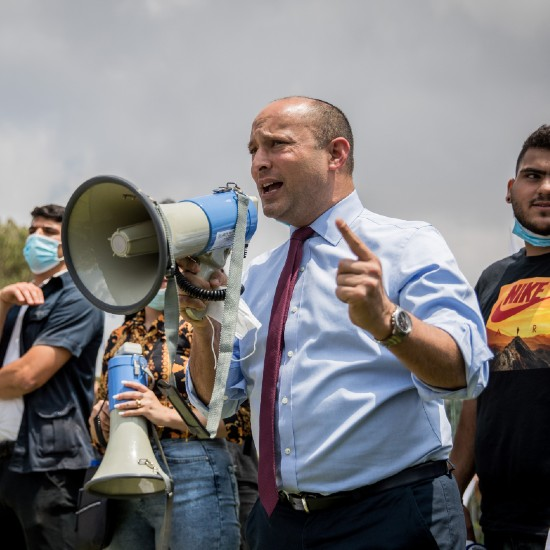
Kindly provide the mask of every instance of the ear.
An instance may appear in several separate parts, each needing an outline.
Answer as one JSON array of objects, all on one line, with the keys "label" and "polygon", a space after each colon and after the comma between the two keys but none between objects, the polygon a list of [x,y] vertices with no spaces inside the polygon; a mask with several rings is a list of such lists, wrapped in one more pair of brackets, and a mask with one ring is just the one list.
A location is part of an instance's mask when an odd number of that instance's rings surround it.
[{"label": "ear", "polygon": [[347,160],[349,154],[350,148],[350,144],[346,139],[342,137],[338,137],[331,141],[327,148],[330,156],[329,161],[329,170],[337,170],[343,167]]},{"label": "ear", "polygon": [[508,182],[507,187],[507,191],[505,200],[507,201],[505,202],[511,203],[511,189],[514,183],[515,183],[515,179],[510,179]]}]

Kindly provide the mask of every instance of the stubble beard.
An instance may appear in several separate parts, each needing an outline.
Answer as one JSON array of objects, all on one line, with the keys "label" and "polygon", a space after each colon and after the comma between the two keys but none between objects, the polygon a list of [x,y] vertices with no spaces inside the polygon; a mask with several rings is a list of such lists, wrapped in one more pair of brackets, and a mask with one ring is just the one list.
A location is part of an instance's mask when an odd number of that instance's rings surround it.
[{"label": "stubble beard", "polygon": [[542,214],[538,216],[537,222],[531,222],[528,217],[528,213],[512,198],[512,206],[515,217],[524,228],[540,236],[550,236],[550,215]]}]

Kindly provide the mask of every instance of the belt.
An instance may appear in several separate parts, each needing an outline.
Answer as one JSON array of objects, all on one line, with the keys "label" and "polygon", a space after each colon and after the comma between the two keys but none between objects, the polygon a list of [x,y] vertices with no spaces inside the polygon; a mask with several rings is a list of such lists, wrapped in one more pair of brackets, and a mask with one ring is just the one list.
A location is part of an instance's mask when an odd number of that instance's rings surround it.
[{"label": "belt", "polygon": [[296,494],[279,491],[279,502],[291,507],[295,510],[306,512],[312,512],[345,505],[357,502],[367,497],[398,487],[412,484],[433,479],[449,473],[455,468],[445,460],[430,461],[404,470],[394,475],[369,485],[352,490],[325,495],[312,493],[302,493]]},{"label": "belt", "polygon": [[12,456],[15,445],[15,441],[11,441],[5,440],[4,441],[0,441],[0,458],[8,458]]},{"label": "belt", "polygon": [[[163,428],[158,438],[161,440],[173,439],[183,441],[185,442],[197,440],[198,438],[190,432],[189,432],[187,436],[183,437],[181,436],[181,432],[179,432],[170,428]],[[172,437],[172,434],[175,434],[175,437]]]}]

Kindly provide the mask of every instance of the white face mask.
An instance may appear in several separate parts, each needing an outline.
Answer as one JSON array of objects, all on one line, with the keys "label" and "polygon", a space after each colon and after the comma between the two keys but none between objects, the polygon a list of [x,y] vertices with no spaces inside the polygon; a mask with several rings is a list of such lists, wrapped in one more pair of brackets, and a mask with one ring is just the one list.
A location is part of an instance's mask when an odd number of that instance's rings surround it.
[{"label": "white face mask", "polygon": [[164,311],[165,301],[165,293],[166,289],[164,288],[160,288],[156,295],[151,301],[147,306],[158,311]]},{"label": "white face mask", "polygon": [[49,237],[33,234],[28,236],[23,251],[24,257],[31,271],[35,274],[40,274],[44,273],[60,264],[63,259],[58,257],[58,249],[60,242],[57,240]]},{"label": "white face mask", "polygon": [[[243,339],[249,331],[253,330],[257,331],[262,325],[260,321],[254,316],[249,307],[243,299],[239,300],[237,317],[235,329],[235,335],[237,339]],[[224,302],[217,301],[215,302],[209,302],[207,312],[208,316],[214,319],[220,323],[222,323],[224,307]]]}]

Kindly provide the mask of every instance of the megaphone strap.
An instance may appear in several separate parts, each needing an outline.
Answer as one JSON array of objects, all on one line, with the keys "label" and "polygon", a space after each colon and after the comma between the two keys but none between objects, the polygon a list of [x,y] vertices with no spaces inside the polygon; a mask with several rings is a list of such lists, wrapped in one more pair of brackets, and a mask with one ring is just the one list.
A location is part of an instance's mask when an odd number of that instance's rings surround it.
[{"label": "megaphone strap", "polygon": [[100,417],[101,411],[106,401],[106,398],[104,398],[100,410],[94,418],[94,424],[97,440],[100,446],[104,449],[106,448],[108,443],[103,433],[102,425]]},{"label": "megaphone strap", "polygon": [[249,197],[239,191],[235,191],[238,199],[237,206],[237,217],[233,245],[233,250],[230,263],[220,338],[219,353],[213,390],[209,406],[209,411],[207,417],[207,428],[212,438],[216,437],[218,426],[221,419],[229,367],[231,361],[240,294],[242,270],[244,258]]},{"label": "megaphone strap", "polygon": [[169,258],[169,266],[166,273],[167,283],[165,294],[165,308],[164,312],[165,322],[165,330],[169,361],[169,378],[172,382],[172,366],[174,362],[179,334],[179,304],[175,279],[173,275],[178,271],[174,254],[170,226],[160,206],[155,202],[154,204],[161,220],[164,228]]},{"label": "megaphone strap", "polygon": [[167,472],[159,471],[165,482],[166,494],[166,503],[163,522],[161,529],[160,537],[159,550],[168,550],[169,546],[171,530],[171,521],[173,504],[174,488],[174,484],[166,458],[157,432],[153,424],[149,423],[149,427],[153,434],[155,442],[163,461],[166,471]]}]

